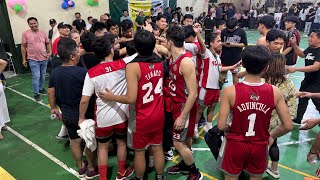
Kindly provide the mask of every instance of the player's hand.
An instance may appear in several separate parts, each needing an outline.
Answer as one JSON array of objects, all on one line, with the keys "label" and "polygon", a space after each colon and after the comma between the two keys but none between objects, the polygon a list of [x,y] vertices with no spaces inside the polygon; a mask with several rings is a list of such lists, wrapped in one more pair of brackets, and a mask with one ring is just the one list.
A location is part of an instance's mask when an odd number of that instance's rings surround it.
[{"label": "player's hand", "polygon": [[296,45],[297,41],[296,36],[294,34],[293,37],[290,38],[290,41],[291,45]]},{"label": "player's hand", "polygon": [[22,63],[23,66],[27,68],[28,64],[27,66],[27,61],[25,60],[23,60]]},{"label": "player's hand", "polygon": [[60,111],[56,108],[52,109],[51,110],[51,114],[55,114],[59,120],[62,120],[62,115]]},{"label": "player's hand", "polygon": [[307,156],[307,161],[309,164],[314,165],[316,164],[318,159],[319,159],[319,154],[317,153],[311,153],[311,151],[310,151]]},{"label": "player's hand", "polygon": [[297,70],[293,67],[289,67],[286,69],[287,73],[295,73],[296,71]]},{"label": "player's hand", "polygon": [[83,118],[79,117],[78,125],[80,128],[80,124],[85,121],[85,118]]},{"label": "player's hand", "polygon": [[195,23],[193,26],[193,28],[196,34],[201,33],[202,29],[200,24],[199,23]]},{"label": "player's hand", "polygon": [[107,89],[104,90],[106,91],[99,92],[98,96],[104,101],[112,101],[113,99],[114,94],[113,93],[111,90]]},{"label": "player's hand", "polygon": [[270,148],[274,142],[274,138],[270,136],[268,140],[268,149],[270,149]]},{"label": "player's hand", "polygon": [[151,24],[146,21],[145,20],[145,24],[147,24],[142,26],[143,29],[148,31],[152,33],[153,29]]},{"label": "player's hand", "polygon": [[174,128],[177,130],[183,130],[185,126],[185,124],[187,120],[187,119],[188,118],[179,116],[176,120],[174,124]]},{"label": "player's hand", "polygon": [[320,123],[320,119],[306,119],[308,120],[304,120],[300,123],[302,124],[300,128],[298,129],[301,130],[306,130],[311,129]]}]

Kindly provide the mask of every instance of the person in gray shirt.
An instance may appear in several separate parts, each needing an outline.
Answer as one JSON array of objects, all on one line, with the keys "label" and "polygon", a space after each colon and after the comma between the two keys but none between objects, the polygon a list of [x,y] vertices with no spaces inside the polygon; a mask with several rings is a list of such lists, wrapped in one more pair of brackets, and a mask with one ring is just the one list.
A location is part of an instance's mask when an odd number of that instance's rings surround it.
[{"label": "person in gray shirt", "polygon": [[131,16],[130,18],[129,14],[127,10],[123,10],[123,15],[120,19],[120,23],[121,22],[126,19],[130,20],[131,21],[132,21]]}]

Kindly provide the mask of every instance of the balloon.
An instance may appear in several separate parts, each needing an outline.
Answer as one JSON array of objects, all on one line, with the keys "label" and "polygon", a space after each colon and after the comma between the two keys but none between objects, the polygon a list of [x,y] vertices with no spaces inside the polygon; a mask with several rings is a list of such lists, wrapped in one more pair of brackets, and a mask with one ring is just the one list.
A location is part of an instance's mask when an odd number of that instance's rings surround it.
[{"label": "balloon", "polygon": [[27,6],[23,5],[23,9],[21,13],[21,14],[25,14],[27,11],[26,12],[26,7]]},{"label": "balloon", "polygon": [[22,12],[23,10],[23,6],[20,4],[15,4],[14,7],[15,12],[18,13]]},{"label": "balloon", "polygon": [[68,1],[69,8],[70,7],[74,7],[75,5],[74,1]]},{"label": "balloon", "polygon": [[66,10],[69,6],[67,2],[63,2],[61,6],[62,8],[62,9]]},{"label": "balloon", "polygon": [[100,1],[98,0],[92,0],[97,3],[98,2]]},{"label": "balloon", "polygon": [[14,0],[9,0],[8,2],[8,6],[13,9],[15,4]]},{"label": "balloon", "polygon": [[90,6],[94,6],[94,1],[92,0],[87,0],[87,4]]},{"label": "balloon", "polygon": [[94,2],[94,6],[98,6],[99,4],[99,2]]},{"label": "balloon", "polygon": [[26,4],[26,0],[15,0],[15,3],[18,4],[25,5]]}]

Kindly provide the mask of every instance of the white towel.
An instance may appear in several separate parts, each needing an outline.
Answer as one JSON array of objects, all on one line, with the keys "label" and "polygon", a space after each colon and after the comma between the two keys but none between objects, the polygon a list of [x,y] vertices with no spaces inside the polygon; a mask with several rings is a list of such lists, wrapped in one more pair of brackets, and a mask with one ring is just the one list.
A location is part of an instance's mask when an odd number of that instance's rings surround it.
[{"label": "white towel", "polygon": [[80,128],[81,129],[77,130],[78,135],[83,139],[84,139],[85,143],[86,143],[86,147],[90,149],[92,152],[96,150],[97,146],[95,134],[95,121],[91,119],[88,119],[84,121],[80,124]]}]

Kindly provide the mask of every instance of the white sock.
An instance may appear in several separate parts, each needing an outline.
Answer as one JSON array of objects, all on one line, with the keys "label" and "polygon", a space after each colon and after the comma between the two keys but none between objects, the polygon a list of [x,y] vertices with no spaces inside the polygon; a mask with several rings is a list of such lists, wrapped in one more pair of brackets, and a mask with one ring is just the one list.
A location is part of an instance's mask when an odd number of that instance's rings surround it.
[{"label": "white sock", "polygon": [[66,129],[65,125],[62,125],[59,133],[58,136],[61,137],[68,135],[67,129]]},{"label": "white sock", "polygon": [[212,122],[208,122],[205,124],[209,127],[212,127]]},{"label": "white sock", "polygon": [[153,156],[149,156],[149,162],[148,167],[150,168],[154,167],[154,157]]}]

